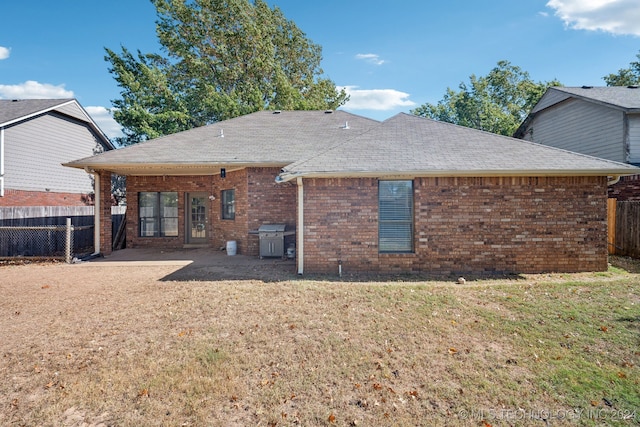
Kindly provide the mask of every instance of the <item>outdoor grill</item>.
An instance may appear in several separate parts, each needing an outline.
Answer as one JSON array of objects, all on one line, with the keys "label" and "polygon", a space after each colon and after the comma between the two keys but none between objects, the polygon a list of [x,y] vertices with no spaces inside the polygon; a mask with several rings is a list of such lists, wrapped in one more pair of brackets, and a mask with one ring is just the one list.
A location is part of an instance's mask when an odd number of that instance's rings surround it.
[{"label": "outdoor grill", "polygon": [[260,246],[260,258],[267,257],[284,257],[285,245],[285,236],[295,234],[295,231],[286,231],[286,224],[265,224],[260,226],[258,230]]}]

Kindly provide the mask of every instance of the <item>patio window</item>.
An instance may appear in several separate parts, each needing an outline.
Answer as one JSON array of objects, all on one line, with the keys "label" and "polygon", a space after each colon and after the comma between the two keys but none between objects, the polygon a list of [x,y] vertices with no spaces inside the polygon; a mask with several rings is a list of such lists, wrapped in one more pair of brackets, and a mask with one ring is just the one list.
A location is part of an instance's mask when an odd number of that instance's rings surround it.
[{"label": "patio window", "polygon": [[408,253],[413,252],[413,232],[414,228],[413,197],[413,182],[409,180],[397,181],[379,181],[379,252],[384,253]]},{"label": "patio window", "polygon": [[139,214],[139,229],[140,237],[171,237],[178,236],[178,192],[138,192]]},{"label": "patio window", "polygon": [[224,190],[221,192],[222,206],[222,219],[231,219],[231,220],[235,219],[235,190]]}]

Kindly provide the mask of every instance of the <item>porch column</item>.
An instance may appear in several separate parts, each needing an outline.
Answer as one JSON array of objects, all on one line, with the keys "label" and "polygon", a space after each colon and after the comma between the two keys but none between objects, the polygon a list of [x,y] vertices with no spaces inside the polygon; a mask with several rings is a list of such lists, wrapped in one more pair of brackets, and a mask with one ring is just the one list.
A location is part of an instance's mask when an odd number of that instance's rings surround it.
[{"label": "porch column", "polygon": [[104,255],[110,255],[112,251],[112,236],[111,197],[111,172],[107,171],[99,171],[99,192],[96,192],[96,196],[101,200],[96,200],[96,209],[100,209],[100,252]]}]

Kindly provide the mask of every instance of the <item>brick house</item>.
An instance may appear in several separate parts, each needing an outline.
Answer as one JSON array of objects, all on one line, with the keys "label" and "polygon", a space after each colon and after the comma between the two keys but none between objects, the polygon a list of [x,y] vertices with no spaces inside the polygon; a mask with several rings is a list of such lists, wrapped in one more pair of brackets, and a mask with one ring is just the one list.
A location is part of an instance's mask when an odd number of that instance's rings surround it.
[{"label": "brick house", "polygon": [[[127,247],[174,248],[204,246],[217,250],[230,240],[236,241],[239,254],[259,255],[258,229],[261,224],[285,224],[295,231],[297,266],[299,274],[345,271],[393,272],[522,272],[602,270],[607,268],[606,190],[609,179],[638,172],[639,168],[401,113],[381,123],[342,111],[263,111],[67,163],[70,167],[89,169],[99,177],[101,199],[110,196],[106,183],[113,172],[127,177],[128,216],[127,221]],[[111,235],[109,210],[102,208],[102,252],[107,255],[111,249],[105,237]]]},{"label": "brick house", "polygon": [[113,145],[78,102],[74,99],[30,99],[26,100],[0,100],[0,206],[64,206],[85,205],[93,189],[91,176],[86,172],[62,167],[62,163],[114,149]]},{"label": "brick house", "polygon": [[[640,165],[640,90],[637,86],[621,87],[553,87],[548,89],[516,132],[514,137],[575,152],[633,165]],[[640,175],[622,176],[619,182],[609,187],[609,197],[625,200],[640,200]]]}]

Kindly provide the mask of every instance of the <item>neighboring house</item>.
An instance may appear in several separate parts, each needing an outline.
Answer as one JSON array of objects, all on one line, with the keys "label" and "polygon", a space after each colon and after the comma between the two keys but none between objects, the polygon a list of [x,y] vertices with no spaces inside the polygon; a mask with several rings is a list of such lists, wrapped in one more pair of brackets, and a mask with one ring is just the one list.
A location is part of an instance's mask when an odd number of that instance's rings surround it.
[{"label": "neighboring house", "polygon": [[[112,173],[127,176],[127,247],[177,248],[204,245],[218,251],[228,241],[236,241],[238,253],[259,256],[259,240],[255,232],[262,224],[285,224],[295,232],[298,273],[379,272],[483,273],[605,270],[607,266],[607,229],[606,192],[608,181],[622,175],[639,173],[635,167],[402,113],[381,123],[341,111],[263,111],[67,163],[67,166],[94,171],[100,183],[100,199],[111,196],[107,183]],[[110,254],[110,210],[99,209],[102,236],[101,253]]]},{"label": "neighboring house", "polygon": [[[640,90],[637,86],[621,87],[584,87],[553,87],[548,89],[516,132],[515,137],[538,143],[615,161],[640,166]],[[640,200],[640,176],[622,177],[620,182],[609,189],[609,196],[624,200]]]},{"label": "neighboring house", "polygon": [[75,99],[29,99],[27,100],[0,100],[0,206],[66,206],[86,204],[93,192],[92,179],[88,173],[63,167],[62,164],[71,160],[96,154],[114,148],[109,140]]}]

